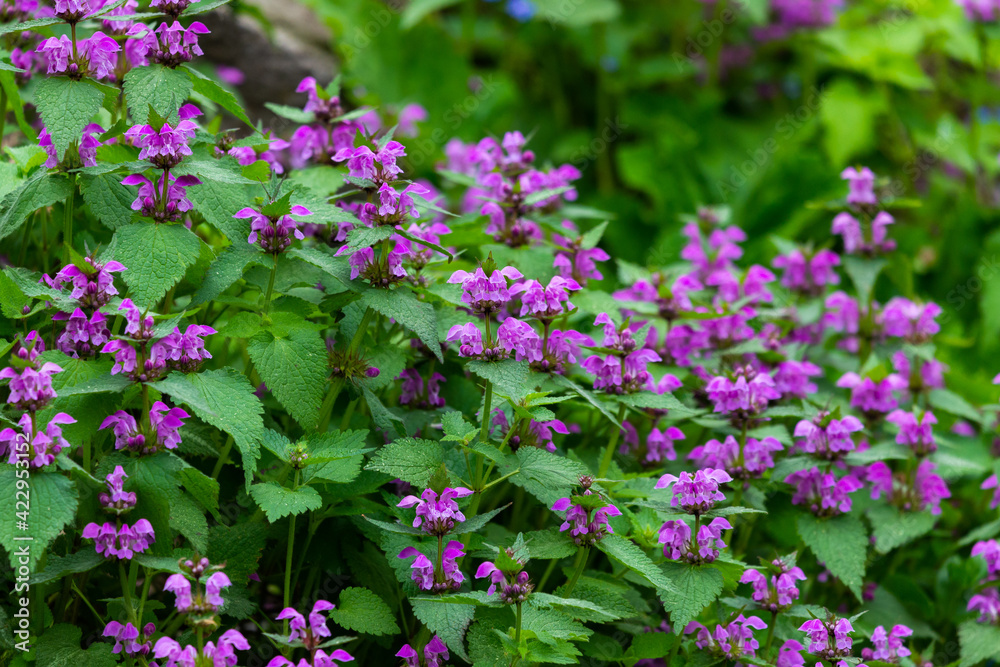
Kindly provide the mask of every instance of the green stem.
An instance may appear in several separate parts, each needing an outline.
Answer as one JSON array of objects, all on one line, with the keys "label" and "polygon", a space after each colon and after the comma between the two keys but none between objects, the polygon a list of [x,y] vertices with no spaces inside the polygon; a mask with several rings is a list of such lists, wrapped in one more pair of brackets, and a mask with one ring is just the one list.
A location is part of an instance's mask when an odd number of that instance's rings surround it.
[{"label": "green stem", "polygon": [[147,600],[151,582],[151,576],[149,570],[145,567],[143,568],[144,576],[143,585],[137,617],[140,623],[142,622],[144,607]]},{"label": "green stem", "polygon": [[5,129],[5,123],[7,111],[8,97],[6,90],[0,85],[0,146],[2,146],[3,136]]},{"label": "green stem", "polygon": [[[283,606],[286,608],[290,606],[291,592],[291,581],[296,515],[292,514],[290,518],[289,523],[288,539],[286,547],[286,560],[284,581]],[[296,491],[299,485],[300,471],[296,469],[294,475],[292,491]],[[288,620],[286,619],[283,625],[283,631],[286,635],[288,631]]]},{"label": "green stem", "polygon": [[70,175],[71,189],[64,206],[64,231],[63,236],[64,258],[64,264],[71,264],[71,253],[73,234],[73,220],[75,200],[76,184],[76,173]]},{"label": "green stem", "polygon": [[268,316],[277,269],[277,257],[273,255],[272,259],[273,261],[268,284],[265,295],[263,310],[264,315]]},{"label": "green stem", "polygon": [[228,461],[230,453],[234,444],[234,439],[232,435],[228,435],[227,439],[211,474],[213,480],[218,480],[219,475],[225,464]]},{"label": "green stem", "polygon": [[[502,453],[506,445],[517,428],[520,420],[515,420],[508,430],[508,431],[498,449]],[[487,480],[495,467],[495,463],[491,461],[482,479]]]},{"label": "green stem", "polygon": [[375,313],[372,308],[368,307],[365,312],[357,330],[350,343],[348,350],[349,354],[355,352],[359,349],[365,331],[368,327]]},{"label": "green stem", "polygon": [[516,615],[515,638],[515,643],[518,644],[520,643],[521,630],[522,624],[522,603],[518,602],[516,605]]},{"label": "green stem", "polygon": [[607,446],[602,457],[598,471],[598,478],[605,478],[613,458],[614,451],[617,445],[620,436],[621,426],[620,426],[624,419],[626,410],[626,405],[621,402],[617,417],[618,426],[613,425],[611,435]]},{"label": "green stem", "polygon": [[562,597],[569,598],[574,588],[581,576],[589,559],[589,548],[580,548],[577,553],[575,570],[565,585],[561,594]]},{"label": "green stem", "polygon": [[493,390],[492,383],[486,379],[484,394],[484,405],[481,428],[480,441],[486,444],[489,440],[489,428],[491,408]]},{"label": "green stem", "polygon": [[71,585],[72,589],[92,612],[102,627],[106,625],[106,623],[102,616],[98,613],[85,594],[79,588],[74,580]]},{"label": "green stem", "polygon": [[764,652],[765,660],[770,656],[770,652],[773,640],[775,626],[777,617],[777,612],[772,610],[771,621],[769,625],[768,632]]},{"label": "green stem", "polygon": [[135,615],[135,610],[132,601],[132,591],[129,587],[128,577],[126,573],[124,562],[119,562],[119,572],[120,582],[122,589],[123,601],[129,620],[133,625],[138,627]]},{"label": "green stem", "polygon": [[[30,234],[34,221],[41,215],[37,211],[24,223],[24,231],[22,237],[21,246],[18,259],[18,266],[24,266],[27,248],[30,241]],[[2,132],[2,122],[0,122],[0,132]]]},{"label": "green stem", "polygon": [[320,412],[322,416],[317,429],[318,433],[324,433],[327,431],[332,414],[332,410],[338,396],[344,385],[344,378],[338,377],[332,380],[330,389],[325,399]]},{"label": "green stem", "polygon": [[672,667],[674,661],[678,654],[681,643],[681,638],[677,636],[674,637],[675,640],[670,652],[669,656],[667,660],[667,667]]}]

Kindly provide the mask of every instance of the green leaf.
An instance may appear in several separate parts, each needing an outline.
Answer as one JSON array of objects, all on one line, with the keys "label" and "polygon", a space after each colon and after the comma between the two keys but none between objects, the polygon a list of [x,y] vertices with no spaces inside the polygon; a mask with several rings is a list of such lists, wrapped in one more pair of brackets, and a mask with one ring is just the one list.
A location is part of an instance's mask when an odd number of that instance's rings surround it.
[{"label": "green leaf", "polygon": [[162,117],[169,120],[176,117],[177,112],[191,94],[194,85],[186,71],[168,68],[162,65],[152,64],[142,67],[132,68],[124,77],[123,85],[129,111],[137,124],[147,124],[150,106]]},{"label": "green leaf", "polygon": [[31,576],[30,581],[31,585],[39,584],[58,579],[71,574],[86,572],[103,563],[105,559],[89,544],[84,544],[80,551],[64,556],[49,554],[45,569]]},{"label": "green leaf", "polygon": [[212,301],[235,283],[242,278],[244,272],[251,266],[267,266],[271,259],[256,248],[247,244],[246,248],[241,246],[233,245],[223,250],[208,268],[202,281],[191,302],[192,306]]},{"label": "green leaf", "polygon": [[269,390],[297,421],[307,430],[314,430],[318,423],[321,407],[327,388],[327,365],[326,346],[317,332],[306,330],[293,331],[288,338],[277,338],[265,331],[248,341],[247,351],[255,367]]},{"label": "green leaf", "polygon": [[422,20],[426,16],[441,9],[457,4],[460,0],[414,0],[407,4],[400,17],[400,28],[405,31],[410,29]]},{"label": "green leaf", "polygon": [[609,534],[597,542],[597,547],[607,555],[639,574],[654,587],[664,593],[676,591],[676,587],[650,559],[642,549],[626,538],[613,534]]},{"label": "green leaf", "polygon": [[969,620],[960,624],[958,628],[958,635],[961,648],[961,655],[959,667],[970,667],[987,660],[1000,658],[1000,627],[977,622],[973,620]]},{"label": "green leaf", "polygon": [[908,512],[901,512],[898,508],[882,504],[878,504],[869,508],[867,512],[872,524],[876,551],[881,554],[886,554],[893,549],[908,543],[932,530],[936,522],[936,517],[928,511]]},{"label": "green leaf", "polygon": [[509,454],[499,470],[501,475],[512,474],[508,481],[524,489],[549,506],[562,497],[567,497],[578,483],[581,476],[589,474],[588,468],[582,463],[557,455],[546,450],[532,447],[522,447],[514,454]]},{"label": "green leaf", "polygon": [[976,423],[982,423],[983,418],[974,406],[959,395],[947,389],[932,389],[928,397],[931,405],[935,408],[972,421]]},{"label": "green leaf", "polygon": [[443,604],[430,600],[412,599],[411,603],[414,615],[426,626],[431,633],[437,634],[448,647],[452,651],[465,661],[469,662],[464,643],[465,632],[472,620],[477,606],[470,604]]},{"label": "green leaf", "polygon": [[241,121],[253,128],[254,124],[248,117],[235,96],[229,91],[223,88],[217,83],[189,65],[183,67],[188,73],[192,82],[194,92],[202,95],[220,106]]},{"label": "green leaf", "polygon": [[443,361],[441,346],[437,331],[437,319],[434,309],[430,304],[419,301],[412,291],[404,287],[392,290],[372,289],[363,293],[360,303],[364,307],[369,307],[387,317],[391,317],[397,322],[415,333],[426,346],[432,351],[439,361]]},{"label": "green leaf", "polygon": [[[13,467],[6,466],[0,473],[0,496],[8,500],[8,510],[0,519],[0,543],[7,552],[11,566],[16,570],[18,566],[26,564],[31,571],[46,548],[75,517],[78,501],[78,494],[75,486],[71,480],[57,472],[33,472],[26,480],[18,478],[17,473]],[[25,510],[24,505],[17,505],[17,501],[24,502],[25,492],[28,496],[28,506],[27,515],[17,515]],[[19,481],[27,481],[26,489],[24,484],[18,485]],[[27,563],[21,560],[26,557]]]},{"label": "green leaf", "polygon": [[232,369],[217,369],[186,375],[175,371],[166,378],[150,386],[191,408],[200,419],[234,436],[234,442],[242,455],[246,486],[249,490],[260,454],[260,445],[264,432],[262,416],[263,408],[245,376],[237,373]]},{"label": "green leaf", "polygon": [[439,442],[412,438],[402,438],[388,444],[381,448],[370,460],[366,469],[385,473],[425,489],[431,477],[444,460],[444,452]]},{"label": "green leaf", "polygon": [[566,376],[560,375],[554,375],[552,379],[557,383],[571,390],[583,398],[588,403],[595,408],[610,421],[612,425],[620,428],[621,426],[616,417],[609,411],[604,403],[596,398],[592,392],[583,388]]},{"label": "green leaf", "polygon": [[530,371],[529,363],[525,361],[505,360],[492,362],[472,361],[467,364],[468,370],[482,378],[490,381],[496,392],[515,398],[523,396],[530,392],[533,388],[529,385]]},{"label": "green leaf", "polygon": [[818,518],[811,514],[800,515],[797,522],[799,535],[819,560],[861,600],[861,587],[865,569],[868,541],[866,531],[861,521],[855,516],[848,514],[826,519]]},{"label": "green leaf", "polygon": [[400,630],[394,618],[394,614],[383,599],[368,589],[352,587],[344,590],[340,595],[337,608],[329,612],[329,616],[332,621],[344,628],[351,631],[375,636],[398,634]]},{"label": "green leaf", "polygon": [[362,385],[362,390],[367,404],[373,420],[376,426],[390,436],[399,434],[398,433],[392,422],[397,422],[402,423],[402,419],[397,415],[385,407],[377,395],[369,389],[368,385]]},{"label": "green leaf", "polygon": [[46,630],[36,641],[36,664],[48,667],[79,667],[83,665],[87,667],[114,667],[119,662],[112,652],[112,644],[99,641],[93,643],[85,650],[81,648],[82,629],[68,624],[58,624]]},{"label": "green leaf", "polygon": [[200,240],[188,228],[178,224],[170,225],[147,222],[140,222],[116,229],[110,253],[128,268],[122,275],[129,288],[128,296],[141,308],[154,308],[160,300],[184,275],[188,267],[196,261],[200,254]]},{"label": "green leaf", "polygon": [[278,116],[300,124],[311,124],[315,122],[315,116],[313,113],[304,111],[296,107],[266,102],[264,106]]},{"label": "green leaf", "polygon": [[843,259],[845,270],[850,277],[858,292],[859,301],[863,304],[869,303],[874,284],[879,274],[886,265],[886,260],[879,258],[864,258],[851,255],[846,255]]},{"label": "green leaf", "polygon": [[136,197],[130,188],[121,183],[121,175],[113,173],[95,175],[83,174],[81,178],[81,191],[85,202],[90,208],[92,213],[107,227],[114,230],[127,225],[132,219],[134,213],[130,206]]},{"label": "green leaf", "polygon": [[83,130],[91,121],[101,108],[104,98],[102,91],[85,82],[62,77],[48,77],[40,80],[35,90],[35,102],[44,123],[50,134],[58,159],[62,159],[68,146],[81,139]]},{"label": "green leaf", "polygon": [[295,490],[284,487],[274,482],[253,484],[249,490],[250,495],[264,511],[271,524],[286,516],[301,514],[305,512],[319,509],[322,505],[322,500],[318,492],[310,486],[302,486]]},{"label": "green leaf", "polygon": [[510,503],[485,513],[479,514],[470,518],[463,522],[456,525],[454,529],[454,534],[463,534],[479,532],[485,528],[493,518],[501,512],[509,507]]},{"label": "green leaf", "polygon": [[349,231],[346,244],[349,249],[353,251],[374,246],[391,237],[396,231],[392,225],[381,225],[374,227],[358,227]]},{"label": "green leaf", "polygon": [[574,618],[587,621],[605,622],[622,618],[619,614],[611,610],[606,609],[590,601],[571,598],[564,598],[554,595],[534,591],[530,599],[532,604],[540,607],[556,609]]},{"label": "green leaf", "polygon": [[689,414],[695,411],[682,403],[676,398],[668,393],[659,394],[647,391],[641,391],[633,394],[628,394],[616,397],[617,400],[629,406],[642,409],[646,408],[666,410],[670,410],[675,413],[685,413]]},{"label": "green leaf", "polygon": [[692,565],[669,561],[661,566],[663,571],[670,579],[674,587],[674,591],[661,595],[665,608],[671,613],[670,618],[675,632],[679,632],[707,606],[713,602],[723,590],[724,579],[722,573],[714,567],[705,565]]},{"label": "green leaf", "polygon": [[68,178],[43,171],[32,177],[17,189],[7,194],[0,205],[2,212],[0,219],[0,239],[4,238],[18,229],[35,210],[67,199],[73,189]]}]

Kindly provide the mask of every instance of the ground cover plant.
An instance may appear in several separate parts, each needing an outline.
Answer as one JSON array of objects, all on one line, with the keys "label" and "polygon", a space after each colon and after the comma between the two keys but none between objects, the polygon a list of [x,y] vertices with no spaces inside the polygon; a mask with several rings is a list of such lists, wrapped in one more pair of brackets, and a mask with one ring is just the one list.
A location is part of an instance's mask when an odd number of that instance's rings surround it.
[{"label": "ground cover plant", "polygon": [[[204,16],[224,0],[0,2],[0,105],[4,123],[0,215],[0,489],[2,493],[0,635],[3,665],[186,667],[380,665],[688,665],[973,667],[1000,659],[1000,450],[996,441],[998,388],[945,364],[966,341],[941,329],[961,323],[918,288],[921,278],[896,238],[922,223],[921,191],[899,192],[899,175],[845,162],[823,172],[829,197],[795,203],[823,223],[803,239],[770,233],[757,261],[737,208],[705,203],[666,223],[678,252],[633,262],[613,255],[606,234],[623,238],[617,211],[595,207],[585,167],[537,153],[530,127],[447,140],[432,163],[415,164],[428,111],[417,105],[365,106],[341,78],[300,80],[303,106],[270,103],[283,131],[253,121],[230,86],[233,76],[203,64]],[[772,3],[768,40],[805,38],[835,18],[836,2]],[[985,44],[1000,10],[972,4],[952,10]],[[988,206],[992,170],[973,160],[970,177],[957,179]],[[532,20],[534,3],[510,2],[488,8],[496,21]],[[412,3],[411,25],[452,3]],[[991,378],[1000,368],[984,353],[975,373]],[[986,147],[990,129],[971,131]]]}]

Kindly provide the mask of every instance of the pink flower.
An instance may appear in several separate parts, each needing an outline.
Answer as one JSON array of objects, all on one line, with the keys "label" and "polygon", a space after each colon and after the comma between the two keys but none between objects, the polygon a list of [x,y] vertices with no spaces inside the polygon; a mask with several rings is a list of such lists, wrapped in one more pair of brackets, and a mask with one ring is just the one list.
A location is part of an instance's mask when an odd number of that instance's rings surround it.
[{"label": "pink flower", "polygon": [[455,499],[467,497],[473,493],[470,489],[462,487],[452,488],[445,488],[440,494],[428,488],[422,493],[420,498],[410,495],[403,498],[396,506],[405,508],[416,507],[416,516],[413,523],[414,528],[423,526],[424,532],[438,536],[446,534],[454,529],[456,525],[465,521],[465,516],[459,509]]},{"label": "pink flower", "polygon": [[732,481],[732,477],[724,470],[708,468],[699,470],[693,475],[686,471],[682,472],[679,477],[669,474],[663,475],[655,485],[656,489],[668,488],[673,484],[673,496],[671,505],[691,514],[701,514],[711,509],[716,502],[724,500],[725,496],[719,489],[719,485]]},{"label": "pink flower", "polygon": [[841,178],[848,181],[850,190],[847,199],[848,203],[857,204],[876,204],[877,200],[873,189],[875,180],[875,175],[867,166],[860,169],[853,167],[847,167],[841,174]]},{"label": "pink flower", "polygon": [[838,479],[830,473],[822,473],[817,466],[809,470],[800,471],[790,474],[784,481],[797,487],[792,499],[792,503],[805,505],[815,514],[822,516],[830,516],[850,512],[852,504],[849,494],[861,488],[861,483],[851,474]]}]

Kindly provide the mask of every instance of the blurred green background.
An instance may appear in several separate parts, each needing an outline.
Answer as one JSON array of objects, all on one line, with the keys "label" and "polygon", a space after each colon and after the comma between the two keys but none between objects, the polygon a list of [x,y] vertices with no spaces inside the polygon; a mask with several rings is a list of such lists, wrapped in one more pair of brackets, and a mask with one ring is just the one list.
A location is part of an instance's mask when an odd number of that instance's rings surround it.
[{"label": "blurred green background", "polygon": [[[997,24],[971,21],[956,0],[848,1],[838,7],[828,0],[641,0],[302,0],[306,13],[283,0],[275,5],[241,3],[237,10],[262,22],[273,38],[308,31],[332,57],[331,72],[342,73],[348,102],[390,109],[417,102],[429,112],[418,137],[407,140],[411,169],[430,178],[452,136],[470,141],[516,129],[528,134],[540,162],[571,163],[581,169],[580,202],[615,214],[603,242],[614,257],[654,267],[676,260],[682,243],[679,216],[705,205],[726,205],[749,236],[748,258],[764,263],[774,256],[773,235],[829,246],[831,214],[821,204],[846,192],[838,173],[847,165],[868,165],[881,177],[883,190],[895,196],[893,237],[900,243],[880,296],[883,303],[893,292],[936,301],[945,309],[941,356],[978,399],[991,401],[985,361],[1000,350],[1000,236],[997,231],[997,155],[1000,150],[1000,101],[996,66],[1000,60]],[[832,22],[788,22],[792,11],[832,11]],[[252,79],[253,63],[242,66]]]}]

